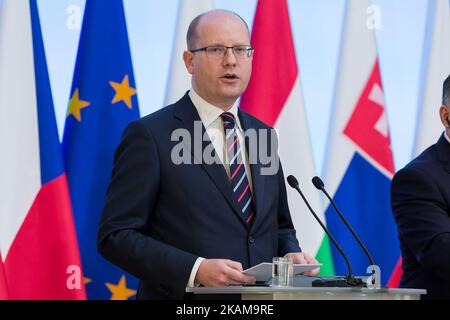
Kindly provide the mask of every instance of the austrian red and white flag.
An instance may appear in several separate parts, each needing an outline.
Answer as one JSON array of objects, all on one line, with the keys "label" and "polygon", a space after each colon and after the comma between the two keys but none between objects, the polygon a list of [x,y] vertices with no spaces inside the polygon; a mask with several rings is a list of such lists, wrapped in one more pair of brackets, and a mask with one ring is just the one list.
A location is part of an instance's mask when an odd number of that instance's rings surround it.
[{"label": "austrian red and white flag", "polygon": [[0,149],[2,153],[0,160],[0,247],[6,279],[9,299],[86,299],[80,260],[66,177],[63,166],[44,51],[36,0],[27,1],[4,0],[0,14]]},{"label": "austrian red and white flag", "polygon": [[[319,216],[323,219],[319,194],[311,183],[311,179],[316,173],[303,99],[291,28],[287,1],[283,0],[275,1],[258,1],[252,30],[251,43],[255,50],[252,75],[249,85],[240,102],[240,107],[265,123],[279,130],[279,151],[285,177],[292,174],[298,179],[302,190]],[[316,256],[326,239],[320,225],[316,222],[295,190],[288,188],[288,199],[292,218],[302,250]],[[325,267],[331,267],[330,263],[322,258]]]}]

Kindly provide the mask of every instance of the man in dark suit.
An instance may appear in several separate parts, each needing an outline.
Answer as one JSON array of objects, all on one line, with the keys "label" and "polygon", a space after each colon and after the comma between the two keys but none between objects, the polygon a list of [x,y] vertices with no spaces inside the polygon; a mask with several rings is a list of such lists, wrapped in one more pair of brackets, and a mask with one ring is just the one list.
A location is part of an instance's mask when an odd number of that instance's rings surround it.
[{"label": "man in dark suit", "polygon": [[[201,15],[192,21],[187,34],[188,49],[183,56],[188,71],[192,76],[192,89],[176,103],[129,125],[116,152],[113,171],[98,235],[98,248],[103,257],[141,279],[137,298],[148,299],[185,299],[186,286],[222,286],[254,283],[254,277],[243,274],[242,270],[262,262],[272,262],[272,257],[289,255],[295,263],[317,263],[316,260],[301,252],[290,216],[283,173],[277,157],[271,128],[238,108],[236,102],[247,86],[251,73],[253,50],[250,43],[248,26],[237,14],[222,10],[214,10]],[[271,154],[270,163],[261,160],[260,151],[268,149]],[[245,133],[252,130],[256,133],[251,140]],[[310,274],[317,274],[319,270],[313,270]]]},{"label": "man in dark suit", "polygon": [[403,271],[400,286],[407,288],[425,288],[429,293],[422,299],[450,299],[450,137],[450,75],[444,82],[443,104],[440,108],[440,119],[446,129],[436,144],[430,147],[396,174],[392,182],[391,193],[391,202],[398,229],[403,261]]}]

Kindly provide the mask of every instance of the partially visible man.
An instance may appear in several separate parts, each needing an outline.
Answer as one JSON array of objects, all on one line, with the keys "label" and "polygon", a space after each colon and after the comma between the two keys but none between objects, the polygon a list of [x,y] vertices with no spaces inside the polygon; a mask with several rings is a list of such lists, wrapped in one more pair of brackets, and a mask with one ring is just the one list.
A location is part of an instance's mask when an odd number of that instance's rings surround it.
[{"label": "partially visible man", "polygon": [[425,288],[429,293],[422,299],[450,299],[450,76],[444,81],[443,92],[443,101],[439,111],[440,117],[445,130],[438,142],[430,147],[396,174],[392,182],[391,191],[391,202],[398,229],[403,261],[403,273],[399,287],[410,288]]},{"label": "partially visible man", "polygon": [[[185,299],[185,287],[194,285],[215,286],[252,283],[256,280],[241,271],[263,261],[270,262],[274,256],[287,255],[292,257],[295,263],[317,263],[316,260],[301,252],[288,208],[284,176],[280,165],[272,174],[262,174],[263,165],[260,158],[252,159],[247,155],[251,148],[270,145],[270,138],[264,141],[256,134],[257,141],[245,142],[244,131],[251,129],[259,133],[268,133],[271,128],[238,108],[236,101],[246,88],[251,74],[253,50],[251,46],[248,27],[236,13],[220,10],[214,10],[201,15],[192,21],[187,34],[187,49],[183,57],[188,71],[192,76],[192,89],[176,103],[130,124],[116,152],[113,171],[98,235],[98,249],[105,258],[139,278],[138,299]],[[181,146],[188,147],[179,152],[180,142],[174,138],[174,132],[194,138],[190,141],[182,141]],[[215,160],[212,164],[201,157],[206,153]],[[186,161],[178,162],[177,154]],[[310,273],[317,274],[317,269]]]}]

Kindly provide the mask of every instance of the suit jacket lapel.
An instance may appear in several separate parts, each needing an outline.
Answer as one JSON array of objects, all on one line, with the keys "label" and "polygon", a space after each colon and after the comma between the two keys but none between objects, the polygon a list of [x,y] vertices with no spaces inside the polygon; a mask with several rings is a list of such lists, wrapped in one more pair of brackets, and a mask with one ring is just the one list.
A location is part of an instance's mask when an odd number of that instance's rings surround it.
[{"label": "suit jacket lapel", "polygon": [[450,173],[450,144],[445,137],[443,133],[440,138],[436,144],[437,152],[437,156],[438,160],[442,162],[448,173]]},{"label": "suit jacket lapel", "polygon": [[[195,107],[189,97],[187,92],[181,100],[174,105],[174,117],[181,121],[180,125],[173,128],[174,129],[185,128],[190,134],[192,141],[185,143],[186,147],[190,150],[197,163],[200,164],[220,191],[230,205],[233,209],[235,213],[244,224],[245,222],[242,216],[242,212],[238,205],[227,174],[224,167],[211,144],[209,137]],[[206,148],[209,150],[213,150],[214,160],[214,164],[205,164],[203,157],[203,153]],[[199,124],[201,124],[201,137],[207,137],[205,141],[201,138],[201,152],[195,152],[195,144],[200,142],[193,140],[198,138],[199,133],[194,130],[200,131]],[[197,128],[195,128],[195,124],[197,121]]]}]

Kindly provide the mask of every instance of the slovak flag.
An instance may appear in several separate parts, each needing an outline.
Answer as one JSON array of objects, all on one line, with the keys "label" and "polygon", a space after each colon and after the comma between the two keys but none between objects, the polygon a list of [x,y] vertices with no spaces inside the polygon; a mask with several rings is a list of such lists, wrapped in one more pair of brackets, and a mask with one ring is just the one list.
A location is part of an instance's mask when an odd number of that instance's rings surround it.
[{"label": "slovak flag", "polygon": [[79,254],[66,177],[64,170],[53,105],[37,8],[36,0],[25,1],[7,0],[3,2],[0,18],[0,148],[1,152],[0,165],[0,247],[6,279],[9,299],[86,299]]},{"label": "slovak flag", "polygon": [[[390,209],[390,185],[394,172],[394,168],[384,96],[374,34],[372,27],[377,17],[368,15],[369,0],[348,0],[346,11],[343,39],[338,71],[334,104],[330,126],[324,180],[327,190],[372,255],[376,265],[380,267],[382,284],[387,284],[399,260],[400,252],[396,226]],[[348,256],[356,275],[367,275],[367,269],[370,264],[364,253],[331,206],[327,203],[325,212],[327,225]],[[347,274],[346,263],[333,246],[332,251],[336,275]]]}]

